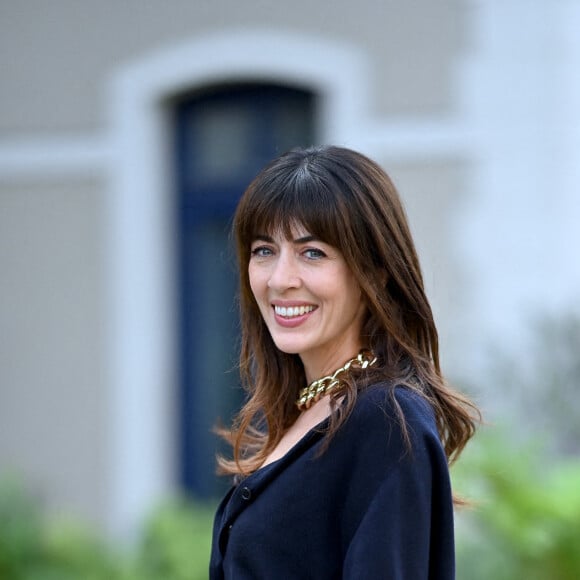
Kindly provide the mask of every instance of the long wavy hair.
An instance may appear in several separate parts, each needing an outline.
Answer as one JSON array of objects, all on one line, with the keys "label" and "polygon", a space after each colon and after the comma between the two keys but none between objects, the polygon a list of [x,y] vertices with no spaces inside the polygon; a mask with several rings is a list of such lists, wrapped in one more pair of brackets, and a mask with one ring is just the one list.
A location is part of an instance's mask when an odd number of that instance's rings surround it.
[{"label": "long wavy hair", "polygon": [[349,374],[347,388],[332,396],[332,413],[325,432],[327,442],[346,419],[355,404],[358,392],[370,383],[381,381],[388,385],[405,437],[409,441],[403,414],[393,395],[395,386],[403,385],[424,397],[433,408],[441,440],[449,463],[454,461],[474,432],[479,415],[476,407],[466,397],[450,388],[442,376],[439,359],[438,336],[431,309],[425,293],[421,270],[404,209],[397,191],[388,175],[374,162],[362,154],[340,147],[328,146],[291,150],[268,164],[251,183],[241,198],[234,218],[233,231],[237,247],[240,282],[239,300],[242,335],[240,357],[240,374],[248,398],[230,428],[220,432],[233,446],[233,460],[218,456],[218,472],[245,476],[259,468],[300,414],[295,403],[300,389],[306,385],[305,371],[298,355],[281,352],[274,344],[250,288],[248,269],[251,245],[257,235],[281,232],[290,239],[294,226],[301,226],[318,239],[339,249],[361,287],[366,309],[360,344],[370,347],[379,360],[371,369]]}]

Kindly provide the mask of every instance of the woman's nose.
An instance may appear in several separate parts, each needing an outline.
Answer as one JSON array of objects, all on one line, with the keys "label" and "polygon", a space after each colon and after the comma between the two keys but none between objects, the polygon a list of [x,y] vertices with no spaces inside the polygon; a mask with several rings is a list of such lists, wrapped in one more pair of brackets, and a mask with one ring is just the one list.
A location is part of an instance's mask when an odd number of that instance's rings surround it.
[{"label": "woman's nose", "polygon": [[299,273],[298,266],[294,257],[284,252],[282,252],[274,263],[268,283],[268,287],[278,292],[282,292],[290,288],[298,288],[301,284],[301,279]]}]

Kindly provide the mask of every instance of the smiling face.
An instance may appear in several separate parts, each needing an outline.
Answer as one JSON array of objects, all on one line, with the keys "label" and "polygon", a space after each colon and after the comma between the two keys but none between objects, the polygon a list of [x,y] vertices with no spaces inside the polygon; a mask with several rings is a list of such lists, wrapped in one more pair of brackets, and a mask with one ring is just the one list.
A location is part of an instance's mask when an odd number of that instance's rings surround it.
[{"label": "smiling face", "polygon": [[302,228],[293,228],[291,239],[287,239],[282,232],[258,235],[251,245],[251,254],[248,269],[250,285],[255,299],[273,340],[277,347],[285,353],[300,355],[309,381],[333,371],[350,358],[356,355],[362,346],[360,336],[365,307],[359,285],[339,250],[315,238]]}]

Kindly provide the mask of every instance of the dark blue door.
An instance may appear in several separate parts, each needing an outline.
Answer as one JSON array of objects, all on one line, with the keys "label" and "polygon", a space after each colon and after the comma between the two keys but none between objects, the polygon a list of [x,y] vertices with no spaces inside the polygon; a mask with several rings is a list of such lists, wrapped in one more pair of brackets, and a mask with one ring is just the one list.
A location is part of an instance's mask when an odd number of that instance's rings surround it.
[{"label": "dark blue door", "polygon": [[229,238],[231,221],[238,199],[249,182],[262,166],[278,154],[298,145],[311,145],[314,141],[315,99],[311,93],[286,87],[258,84],[227,86],[199,92],[177,104],[175,108],[176,181],[178,194],[177,215],[180,287],[179,306],[181,386],[178,400],[180,423],[180,481],[185,490],[198,497],[210,497],[220,494],[224,486],[215,476],[215,453],[222,447],[211,430],[219,418],[227,425],[243,400],[236,369],[239,340],[239,329],[236,301],[237,277],[234,254]]}]

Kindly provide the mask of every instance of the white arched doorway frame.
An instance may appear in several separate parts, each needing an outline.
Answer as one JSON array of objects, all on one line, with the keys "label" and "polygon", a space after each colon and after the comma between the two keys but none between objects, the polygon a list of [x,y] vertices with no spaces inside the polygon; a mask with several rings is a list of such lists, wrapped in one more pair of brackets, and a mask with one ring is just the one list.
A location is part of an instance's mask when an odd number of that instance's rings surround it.
[{"label": "white arched doorway frame", "polygon": [[154,54],[119,70],[112,80],[109,94],[112,155],[107,223],[107,241],[109,316],[107,326],[110,394],[109,465],[110,531],[116,536],[131,536],[152,506],[174,490],[176,472],[173,405],[176,388],[173,249],[172,217],[173,201],[169,151],[168,99],[198,87],[233,81],[267,81],[305,88],[318,96],[318,132],[323,142],[353,144],[364,124],[362,116],[368,109],[369,82],[368,65],[363,54],[353,47],[299,35],[245,30],[200,38]]}]

